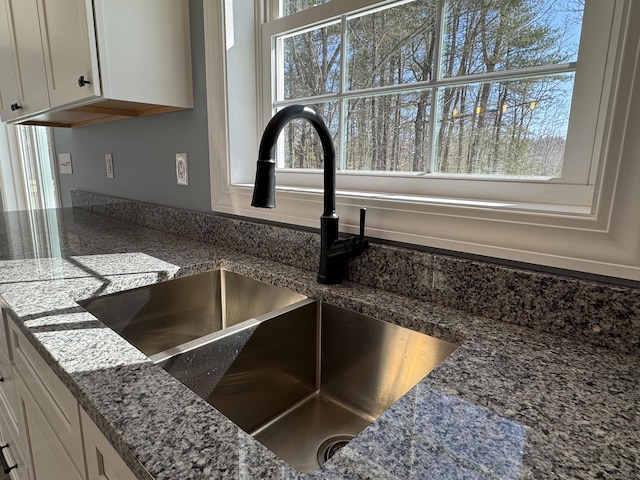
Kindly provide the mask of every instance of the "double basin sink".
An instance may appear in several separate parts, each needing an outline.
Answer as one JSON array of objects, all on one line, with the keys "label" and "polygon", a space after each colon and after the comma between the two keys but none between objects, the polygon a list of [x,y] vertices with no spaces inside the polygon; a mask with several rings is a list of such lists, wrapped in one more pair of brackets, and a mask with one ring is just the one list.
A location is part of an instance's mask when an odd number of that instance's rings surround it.
[{"label": "double basin sink", "polygon": [[371,423],[457,348],[455,344],[338,307],[225,270],[216,270],[84,301],[82,306],[148,356],[152,360],[284,460],[303,473],[315,471],[343,446]]}]

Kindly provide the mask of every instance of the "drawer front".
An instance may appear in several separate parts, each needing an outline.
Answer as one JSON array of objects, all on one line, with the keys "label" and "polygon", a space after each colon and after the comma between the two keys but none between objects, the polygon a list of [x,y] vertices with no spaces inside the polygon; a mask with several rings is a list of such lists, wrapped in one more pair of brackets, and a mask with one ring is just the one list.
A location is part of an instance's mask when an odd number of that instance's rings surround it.
[{"label": "drawer front", "polygon": [[15,324],[10,319],[9,328],[15,367],[21,378],[47,420],[60,443],[66,450],[78,469],[84,472],[84,460],[78,408],[77,402],[71,393],[51,369]]},{"label": "drawer front", "polygon": [[133,474],[123,459],[122,459],[86,413],[81,408],[81,417],[87,464],[88,480],[136,480],[137,477]]}]

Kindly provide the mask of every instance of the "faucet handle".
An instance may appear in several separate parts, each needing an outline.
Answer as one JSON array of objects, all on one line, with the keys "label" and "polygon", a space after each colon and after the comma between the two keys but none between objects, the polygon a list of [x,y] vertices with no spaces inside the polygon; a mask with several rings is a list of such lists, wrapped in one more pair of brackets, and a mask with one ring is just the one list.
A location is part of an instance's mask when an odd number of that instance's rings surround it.
[{"label": "faucet handle", "polygon": [[366,212],[366,208],[360,208],[360,233],[357,239],[358,249],[359,253],[361,253],[369,247],[369,243],[365,236],[365,228]]}]

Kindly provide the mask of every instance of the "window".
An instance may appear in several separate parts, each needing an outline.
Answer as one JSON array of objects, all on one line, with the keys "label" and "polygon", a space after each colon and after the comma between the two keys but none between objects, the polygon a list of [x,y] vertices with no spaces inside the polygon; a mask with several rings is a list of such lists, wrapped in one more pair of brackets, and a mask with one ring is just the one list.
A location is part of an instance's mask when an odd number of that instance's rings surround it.
[{"label": "window", "polygon": [[0,125],[0,183],[4,210],[8,211],[17,210],[29,210],[55,208],[59,206],[58,191],[53,163],[53,149],[50,128],[35,126],[9,125],[4,123]]},{"label": "window", "polygon": [[278,209],[258,212],[249,206],[260,132],[277,109],[296,102],[319,108],[334,136],[340,162],[337,183],[341,230],[356,232],[359,205],[368,207],[369,235],[440,248],[617,276],[640,277],[640,229],[622,221],[621,186],[634,178],[621,176],[634,135],[627,134],[638,96],[633,88],[638,61],[639,5],[630,0],[515,0],[311,1],[295,0],[227,0],[220,5],[206,1],[209,110],[211,129],[212,204],[214,210],[302,225],[317,226],[321,199],[321,151],[306,124],[294,125],[282,135],[278,163]]},{"label": "window", "polygon": [[[6,223],[9,234],[7,239],[9,251],[16,256],[33,255],[40,257],[60,257],[59,235],[57,213],[53,210],[37,213],[36,210],[58,208],[60,204],[54,166],[52,160],[54,156],[50,128],[38,126],[11,125],[0,122],[0,191],[2,199],[0,203],[5,211],[26,210],[28,223],[23,222],[24,216],[17,217],[19,221]],[[30,237],[31,242],[25,242],[25,238]]]},{"label": "window", "polygon": [[[414,0],[393,2],[345,14],[320,24],[291,31],[287,21],[269,29],[264,42],[273,42],[275,57],[271,74],[273,87],[272,110],[298,102],[309,105],[322,114],[334,134],[342,171],[462,174],[531,177],[561,177],[584,4],[577,0],[509,1]],[[316,169],[322,165],[321,151],[309,148],[313,134],[304,121],[285,130],[284,152],[279,161],[280,168]],[[292,14],[302,10],[306,2],[288,0],[281,9]]]},{"label": "window", "polygon": [[[614,17],[614,2],[588,2],[586,14],[584,0],[547,0],[543,2],[487,0],[442,0],[330,2],[306,10],[307,1],[274,2],[272,19],[262,26],[264,103],[263,110],[269,117],[279,108],[295,103],[308,104],[322,114],[333,133],[340,161],[339,185],[346,189],[424,197],[431,196],[501,200],[520,203],[519,208],[534,208],[533,203],[555,203],[571,210],[591,208],[595,182],[593,150],[599,114],[606,77],[590,75],[592,70],[605,71],[611,52],[607,43],[612,24],[601,20]],[[278,163],[283,185],[313,184],[311,169],[321,168],[321,152],[311,129],[303,121],[291,125],[285,132]],[[590,36],[583,43],[579,72],[577,63],[583,17]],[[591,120],[572,130],[568,138],[570,112],[574,118]],[[591,44],[599,39],[600,49]]]}]

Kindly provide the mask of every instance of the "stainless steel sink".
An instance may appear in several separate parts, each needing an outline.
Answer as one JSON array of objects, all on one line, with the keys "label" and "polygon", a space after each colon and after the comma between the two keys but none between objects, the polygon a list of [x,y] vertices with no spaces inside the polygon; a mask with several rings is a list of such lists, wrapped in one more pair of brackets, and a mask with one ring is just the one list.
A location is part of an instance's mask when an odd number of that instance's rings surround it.
[{"label": "stainless steel sink", "polygon": [[248,277],[224,270],[215,270],[79,302],[80,305],[148,356],[173,348],[190,341],[224,329],[306,298],[302,295],[252,279]]},{"label": "stainless steel sink", "polygon": [[457,345],[379,320],[316,301],[306,300],[236,331],[172,357],[162,359],[159,364],[247,432],[301,472],[311,473],[387,409],[456,349]]}]

